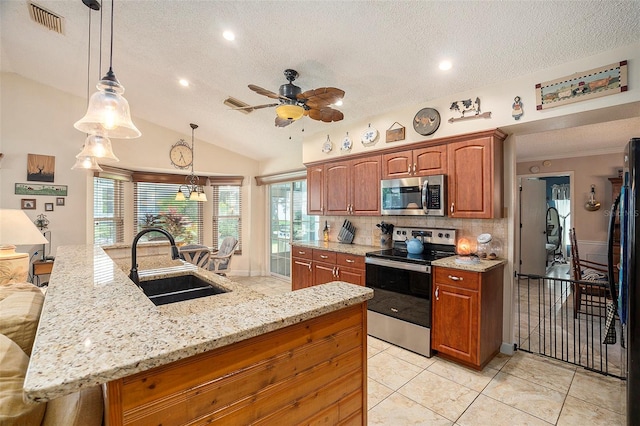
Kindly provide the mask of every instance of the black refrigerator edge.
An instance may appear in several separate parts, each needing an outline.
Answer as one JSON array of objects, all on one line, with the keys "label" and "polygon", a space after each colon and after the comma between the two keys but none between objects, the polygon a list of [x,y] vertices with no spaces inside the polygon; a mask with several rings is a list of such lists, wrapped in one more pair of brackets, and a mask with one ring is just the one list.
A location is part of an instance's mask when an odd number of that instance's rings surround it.
[{"label": "black refrigerator edge", "polygon": [[619,308],[620,320],[623,325],[626,321],[627,341],[627,425],[637,425],[640,420],[640,276],[640,260],[636,253],[638,239],[640,235],[640,224],[638,198],[640,190],[640,138],[632,138],[627,145],[624,158],[625,159],[621,200],[620,217],[621,251],[619,285]]}]

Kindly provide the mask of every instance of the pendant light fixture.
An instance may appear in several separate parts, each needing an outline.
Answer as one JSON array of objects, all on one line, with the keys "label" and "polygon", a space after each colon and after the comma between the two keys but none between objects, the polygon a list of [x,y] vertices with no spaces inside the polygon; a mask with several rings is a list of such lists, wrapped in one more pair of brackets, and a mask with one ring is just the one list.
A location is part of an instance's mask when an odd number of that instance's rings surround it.
[{"label": "pendant light fixture", "polygon": [[88,134],[114,138],[122,138],[127,139],[140,137],[141,133],[131,121],[129,104],[123,96],[124,88],[117,79],[112,69],[113,45],[114,0],[112,0],[111,5],[110,63],[108,71],[97,84],[98,91],[91,96],[85,116],[74,124],[75,128]]},{"label": "pendant light fixture", "polygon": [[[194,174],[194,167],[193,165],[195,160],[194,147],[195,142],[194,139],[194,132],[198,127],[198,125],[191,123],[190,126],[192,130],[192,144],[191,149],[192,153],[191,172],[185,179],[185,184],[181,184],[175,197],[175,201],[182,201],[186,200],[206,202],[207,198],[203,186],[199,182],[200,178]],[[185,191],[183,193],[183,187]]]}]

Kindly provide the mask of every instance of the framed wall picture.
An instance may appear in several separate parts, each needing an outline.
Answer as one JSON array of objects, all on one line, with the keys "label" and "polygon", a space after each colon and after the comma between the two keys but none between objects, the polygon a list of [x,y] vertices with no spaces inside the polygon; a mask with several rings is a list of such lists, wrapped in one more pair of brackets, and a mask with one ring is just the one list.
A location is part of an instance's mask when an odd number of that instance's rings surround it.
[{"label": "framed wall picture", "polygon": [[15,195],[29,195],[34,196],[34,195],[57,196],[67,196],[68,189],[67,185],[52,185],[20,183],[15,183]]},{"label": "framed wall picture", "polygon": [[596,68],[542,83],[536,84],[536,109],[540,110],[572,103],[627,91],[627,60]]},{"label": "framed wall picture", "polygon": [[27,167],[27,181],[54,182],[55,161],[55,157],[51,156],[34,154],[28,154]]},{"label": "framed wall picture", "polygon": [[57,197],[56,200],[56,206],[64,206],[65,204],[65,198],[63,197]]},{"label": "framed wall picture", "polygon": [[36,199],[21,199],[21,209],[28,210],[35,210],[36,208]]},{"label": "framed wall picture", "polygon": [[52,203],[45,203],[45,211],[49,212],[54,210],[54,204]]}]

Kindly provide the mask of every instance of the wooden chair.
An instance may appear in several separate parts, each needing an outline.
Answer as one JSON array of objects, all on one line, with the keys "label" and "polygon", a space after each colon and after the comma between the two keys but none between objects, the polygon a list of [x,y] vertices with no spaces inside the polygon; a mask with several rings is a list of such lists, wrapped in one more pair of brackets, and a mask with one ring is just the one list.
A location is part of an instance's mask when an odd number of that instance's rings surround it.
[{"label": "wooden chair", "polygon": [[206,269],[210,268],[209,267],[211,252],[209,247],[203,245],[191,244],[192,245],[187,245],[180,248],[180,254],[182,259],[199,267]]},{"label": "wooden chair", "polygon": [[231,259],[239,243],[237,239],[228,235],[223,240],[218,251],[212,254],[210,261],[209,269],[214,272],[220,275],[226,276],[226,274],[230,269]]},{"label": "wooden chair", "polygon": [[[569,232],[571,247],[571,253],[572,277],[574,281],[582,281],[582,283],[574,282],[572,286],[574,297],[574,318],[578,317],[584,302],[584,307],[596,308],[599,316],[605,316],[606,303],[606,299],[610,299],[608,275],[608,265],[580,258],[579,253],[575,228],[572,228]],[[582,313],[594,315],[585,309]]]}]

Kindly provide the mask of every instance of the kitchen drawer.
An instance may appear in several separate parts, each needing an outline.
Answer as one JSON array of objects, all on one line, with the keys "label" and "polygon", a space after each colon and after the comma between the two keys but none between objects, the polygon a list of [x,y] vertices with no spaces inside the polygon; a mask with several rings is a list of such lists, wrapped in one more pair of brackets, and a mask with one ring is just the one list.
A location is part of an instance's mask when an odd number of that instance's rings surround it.
[{"label": "kitchen drawer", "polygon": [[479,290],[480,274],[476,272],[445,268],[439,267],[435,267],[434,286],[439,284],[472,290]]},{"label": "kitchen drawer", "polygon": [[313,260],[328,263],[335,264],[336,262],[336,255],[337,253],[329,251],[323,250],[314,249],[313,252]]},{"label": "kitchen drawer", "polygon": [[365,260],[364,256],[353,255],[344,253],[337,253],[337,265],[352,268],[361,269],[365,269]]},{"label": "kitchen drawer", "polygon": [[311,260],[313,257],[313,249],[304,247],[296,246],[292,246],[292,257],[299,258],[307,259]]}]

